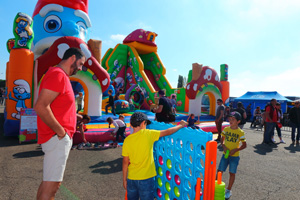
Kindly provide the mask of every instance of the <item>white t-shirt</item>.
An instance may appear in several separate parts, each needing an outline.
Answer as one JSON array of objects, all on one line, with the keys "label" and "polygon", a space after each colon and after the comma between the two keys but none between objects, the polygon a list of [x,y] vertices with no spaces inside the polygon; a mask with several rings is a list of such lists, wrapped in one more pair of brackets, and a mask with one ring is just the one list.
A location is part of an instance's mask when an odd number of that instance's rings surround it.
[{"label": "white t-shirt", "polygon": [[115,126],[115,130],[112,132],[115,133],[118,131],[119,127],[124,127],[125,126],[126,128],[126,124],[124,123],[125,122],[119,119],[115,119],[117,120],[113,120],[113,125]]}]

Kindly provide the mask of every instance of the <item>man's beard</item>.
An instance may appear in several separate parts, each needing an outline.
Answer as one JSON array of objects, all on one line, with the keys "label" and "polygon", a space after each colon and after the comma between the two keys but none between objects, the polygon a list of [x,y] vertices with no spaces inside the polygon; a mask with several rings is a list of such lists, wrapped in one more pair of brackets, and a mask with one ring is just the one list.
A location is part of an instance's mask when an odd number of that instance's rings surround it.
[{"label": "man's beard", "polygon": [[75,60],[71,66],[71,68],[73,71],[71,75],[71,76],[76,74],[78,70],[77,67],[76,62]]}]

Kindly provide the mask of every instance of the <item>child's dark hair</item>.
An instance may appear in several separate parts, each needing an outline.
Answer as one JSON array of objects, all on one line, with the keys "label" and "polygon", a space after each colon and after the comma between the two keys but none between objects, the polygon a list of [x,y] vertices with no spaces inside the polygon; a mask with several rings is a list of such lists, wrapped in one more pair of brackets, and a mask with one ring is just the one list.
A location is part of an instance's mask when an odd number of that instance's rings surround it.
[{"label": "child's dark hair", "polygon": [[191,117],[194,116],[195,116],[192,112],[190,115]]},{"label": "child's dark hair", "polygon": [[110,89],[109,88],[108,93],[111,93],[112,95],[112,89]]},{"label": "child's dark hair", "polygon": [[89,123],[91,120],[90,116],[89,116],[85,114],[81,116],[84,117],[81,119],[85,120],[84,119],[88,120]]},{"label": "child's dark hair", "polygon": [[109,127],[110,129],[110,125],[113,121],[114,120],[110,117],[109,117],[105,120],[109,123]]},{"label": "child's dark hair", "polygon": [[124,118],[126,117],[122,114],[119,114],[119,118],[122,118],[120,117]]},{"label": "child's dark hair", "polygon": [[143,113],[139,112],[135,112],[131,117],[130,119],[130,123],[132,127],[136,127],[140,126],[143,121],[146,121],[147,125],[148,124],[152,123],[148,120],[147,115],[146,115]]}]

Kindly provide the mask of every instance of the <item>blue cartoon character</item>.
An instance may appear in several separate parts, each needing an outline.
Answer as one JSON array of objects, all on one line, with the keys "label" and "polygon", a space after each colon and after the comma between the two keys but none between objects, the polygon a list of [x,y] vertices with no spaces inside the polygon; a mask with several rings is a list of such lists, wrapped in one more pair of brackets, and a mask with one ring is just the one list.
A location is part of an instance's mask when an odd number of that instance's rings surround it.
[{"label": "blue cartoon character", "polygon": [[16,98],[13,98],[11,92],[9,94],[9,99],[12,100],[16,101],[16,107],[17,113],[12,113],[12,115],[11,115],[13,118],[20,119],[20,114],[21,108],[26,108],[25,101],[26,99],[30,99],[31,98],[30,89],[28,82],[22,79],[18,79],[13,82],[15,83],[13,84],[18,85],[13,88],[14,97]]},{"label": "blue cartoon character", "polygon": [[15,19],[14,29],[15,31],[14,35],[15,35],[17,41],[17,45],[18,45],[21,47],[26,47],[30,48],[32,40],[33,36],[33,32],[31,27],[32,25],[32,21],[31,17],[26,14],[22,13],[18,13]]},{"label": "blue cartoon character", "polygon": [[122,64],[119,64],[118,60],[116,60],[115,59],[114,64],[113,70],[115,70],[119,71],[122,66]]},{"label": "blue cartoon character", "polygon": [[132,80],[132,75],[129,73],[127,73],[126,78],[127,79],[129,83],[131,83],[133,79]]},{"label": "blue cartoon character", "polygon": [[34,45],[33,50],[36,58],[43,54],[53,43],[56,40],[61,37],[68,36],[76,37],[81,39],[86,42],[89,40],[89,30],[91,26],[91,22],[88,13],[88,0],[60,0],[62,1],[54,0],[38,0],[35,9],[33,13],[33,28],[35,36],[33,41]]}]

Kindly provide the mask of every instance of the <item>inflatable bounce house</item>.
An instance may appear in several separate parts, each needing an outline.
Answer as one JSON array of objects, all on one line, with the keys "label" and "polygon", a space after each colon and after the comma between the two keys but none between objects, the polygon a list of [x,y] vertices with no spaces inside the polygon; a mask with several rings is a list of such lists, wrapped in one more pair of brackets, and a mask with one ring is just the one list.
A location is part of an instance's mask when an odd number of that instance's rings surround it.
[{"label": "inflatable bounce house", "polygon": [[110,78],[106,70],[100,65],[101,51],[101,41],[93,40],[89,40],[89,31],[91,24],[88,14],[88,0],[39,0],[34,10],[32,18],[26,14],[22,13],[18,13],[14,21],[13,32],[15,38],[8,40],[7,45],[10,55],[6,71],[7,95],[4,130],[6,136],[18,135],[19,131],[19,126],[20,112],[22,108],[32,108],[37,96],[40,81],[49,67],[57,65],[60,61],[64,53],[68,48],[73,47],[80,48],[84,52],[87,59],[82,70],[74,76],[70,77],[71,81],[77,82],[81,84],[85,94],[84,103],[84,109],[83,113],[92,116],[101,116],[102,112],[101,107],[103,92],[110,86]]},{"label": "inflatable bounce house", "polygon": [[136,107],[143,109],[148,109],[155,103],[155,99],[159,90],[165,90],[168,97],[175,95],[177,100],[177,111],[182,111],[195,114],[196,115],[201,115],[202,98],[205,94],[208,95],[210,104],[210,115],[215,115],[217,98],[221,98],[224,102],[228,101],[229,95],[228,68],[226,64],[221,65],[221,79],[213,68],[206,66],[203,67],[199,64],[193,64],[193,68],[189,73],[188,78],[189,82],[186,88],[172,88],[166,76],[166,69],[161,60],[157,52],[157,46],[155,42],[157,34],[153,32],[138,29],[129,34],[124,40],[123,44],[119,44],[113,49],[109,49],[104,56],[102,60],[102,65],[109,73],[111,81],[116,87],[115,89],[122,88],[125,93],[125,100],[129,100],[130,96],[134,95],[133,99]]},{"label": "inflatable bounce house", "polygon": [[[49,67],[57,65],[60,61],[65,51],[71,47],[77,47],[83,50],[87,59],[82,70],[74,76],[70,77],[75,95],[80,92],[84,94],[84,106],[83,113],[100,120],[95,122],[104,122],[106,117],[102,117],[102,110],[108,100],[108,89],[112,89],[114,95],[121,88],[122,92],[119,100],[115,102],[116,114],[129,112],[138,109],[146,110],[153,115],[149,118],[154,119],[154,114],[149,111],[152,106],[157,106],[157,92],[164,89],[167,97],[176,96],[178,113],[190,114],[201,115],[203,97],[207,96],[209,100],[209,116],[215,116],[217,99],[222,98],[224,102],[228,101],[229,95],[228,68],[226,64],[221,65],[221,78],[213,68],[194,63],[188,75],[187,88],[172,88],[166,76],[166,69],[157,52],[157,46],[155,42],[157,35],[156,33],[139,29],[132,32],[124,39],[123,44],[119,44],[107,51],[101,61],[101,41],[89,39],[89,34],[91,23],[88,13],[88,0],[38,0],[32,16],[19,12],[14,20],[13,33],[16,38],[8,39],[7,46],[10,56],[6,71],[7,89],[7,95],[4,130],[6,136],[19,135],[20,113],[23,108],[32,108],[37,97],[40,82]],[[130,108],[128,101],[132,97],[134,109]],[[211,117],[210,122],[215,118]]]}]

